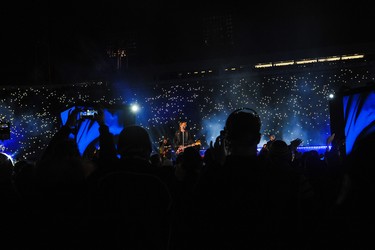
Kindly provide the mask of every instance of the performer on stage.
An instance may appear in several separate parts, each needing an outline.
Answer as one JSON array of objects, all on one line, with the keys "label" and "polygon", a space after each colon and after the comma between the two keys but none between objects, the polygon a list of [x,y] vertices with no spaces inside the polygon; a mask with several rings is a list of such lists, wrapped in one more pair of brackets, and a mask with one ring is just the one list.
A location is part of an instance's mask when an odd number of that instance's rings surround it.
[{"label": "performer on stage", "polygon": [[173,142],[176,155],[177,154],[182,153],[186,147],[195,146],[201,145],[199,141],[195,142],[194,143],[193,137],[190,131],[188,130],[187,129],[187,122],[185,121],[180,121],[179,126],[179,128],[175,133]]},{"label": "performer on stage", "polygon": [[165,135],[162,140],[159,144],[159,153],[161,157],[162,161],[164,160],[167,155],[172,149],[171,146],[172,148],[172,146],[169,140]]},{"label": "performer on stage", "polygon": [[272,144],[276,139],[275,135],[274,134],[270,134],[269,136],[269,140],[266,142],[266,146],[269,151]]}]

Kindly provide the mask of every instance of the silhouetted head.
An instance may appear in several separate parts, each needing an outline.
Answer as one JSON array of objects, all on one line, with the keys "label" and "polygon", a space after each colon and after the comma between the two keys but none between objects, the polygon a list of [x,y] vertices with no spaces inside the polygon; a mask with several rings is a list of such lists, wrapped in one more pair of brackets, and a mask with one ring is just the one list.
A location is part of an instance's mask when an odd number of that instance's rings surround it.
[{"label": "silhouetted head", "polygon": [[198,177],[202,169],[203,165],[203,160],[198,150],[192,147],[189,147],[184,150],[184,152],[179,154],[177,158],[178,158],[178,164],[176,164],[175,175],[179,180],[192,181],[194,182],[198,180]]},{"label": "silhouetted head", "polygon": [[224,130],[225,134],[225,142],[228,152],[232,153],[238,149],[251,149],[256,153],[257,146],[260,141],[261,135],[260,131],[261,127],[261,121],[257,113],[252,109],[246,108],[242,108],[232,112],[227,118]]},{"label": "silhouetted head", "polygon": [[269,151],[269,155],[270,159],[274,160],[275,162],[279,161],[288,162],[292,160],[292,153],[289,148],[286,142],[282,140],[274,140],[274,141],[271,145]]},{"label": "silhouetted head", "polygon": [[196,169],[196,168],[200,169],[203,165],[203,160],[198,150],[193,147],[187,147],[182,154],[182,163],[185,168],[186,166],[186,169],[191,168]]},{"label": "silhouetted head", "polygon": [[149,158],[152,151],[152,146],[150,138],[148,132],[142,127],[137,125],[133,125],[124,128],[119,135],[119,138],[117,146],[117,150],[121,157],[134,156],[138,156],[144,158]]},{"label": "silhouetted head", "polygon": [[161,166],[161,158],[159,154],[157,153],[155,153],[150,156],[150,161],[152,165],[157,167]]}]

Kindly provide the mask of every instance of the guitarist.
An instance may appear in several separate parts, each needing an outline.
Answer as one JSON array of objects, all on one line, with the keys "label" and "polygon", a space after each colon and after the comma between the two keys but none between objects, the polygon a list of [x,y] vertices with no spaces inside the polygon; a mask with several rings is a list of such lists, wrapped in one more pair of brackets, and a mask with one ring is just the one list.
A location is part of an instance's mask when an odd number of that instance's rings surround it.
[{"label": "guitarist", "polygon": [[162,139],[162,140],[159,144],[159,153],[162,159],[163,160],[164,160],[169,152],[172,148],[171,144],[169,140],[165,135]]},{"label": "guitarist", "polygon": [[185,121],[180,121],[179,124],[179,129],[175,132],[173,141],[175,153],[178,154],[182,152],[183,152],[184,148],[190,145],[194,145],[194,142],[193,137],[189,130],[187,130],[187,122]]}]

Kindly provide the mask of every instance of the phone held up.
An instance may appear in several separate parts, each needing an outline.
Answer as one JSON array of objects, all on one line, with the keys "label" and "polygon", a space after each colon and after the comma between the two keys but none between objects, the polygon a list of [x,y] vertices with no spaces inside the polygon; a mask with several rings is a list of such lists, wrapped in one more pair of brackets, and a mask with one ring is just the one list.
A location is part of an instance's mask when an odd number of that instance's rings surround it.
[{"label": "phone held up", "polygon": [[98,113],[98,111],[94,109],[91,108],[87,108],[80,111],[79,115],[80,119],[93,119]]}]

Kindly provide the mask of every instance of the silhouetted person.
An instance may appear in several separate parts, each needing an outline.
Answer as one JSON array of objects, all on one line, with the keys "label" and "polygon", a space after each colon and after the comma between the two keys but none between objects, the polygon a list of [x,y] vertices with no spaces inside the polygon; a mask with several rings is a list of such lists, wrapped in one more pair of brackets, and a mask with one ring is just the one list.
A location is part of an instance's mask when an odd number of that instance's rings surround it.
[{"label": "silhouetted person", "polygon": [[[158,170],[161,169],[152,167],[150,160],[150,155],[152,151],[151,141],[148,133],[143,127],[134,125],[125,127],[119,135],[117,146],[119,157],[111,168],[104,173],[102,177],[98,178],[96,194],[93,199],[91,224],[94,237],[93,247],[127,248],[134,249],[168,249],[170,233],[170,215],[173,201],[169,187]],[[103,130],[102,137],[108,136],[109,138],[102,138],[102,142],[110,142],[111,134]],[[107,147],[112,148],[112,145],[101,145],[101,149],[106,150]],[[102,151],[101,156],[106,158]]]},{"label": "silhouetted person", "polygon": [[[67,123],[61,127],[51,140],[36,164],[35,168],[35,201],[32,208],[35,212],[33,215],[33,223],[40,225],[32,231],[35,233],[33,243],[40,247],[55,248],[56,242],[60,242],[60,247],[65,248],[73,244],[77,244],[80,239],[79,224],[87,211],[84,203],[87,193],[87,185],[84,172],[84,163],[79,151],[76,141],[68,136],[72,131],[71,127],[75,125],[78,110],[73,110],[68,117]],[[44,235],[45,240],[41,241],[37,240],[36,235]]]},{"label": "silhouetted person", "polygon": [[[257,158],[257,146],[261,137],[260,131],[261,125],[260,119],[256,112],[250,109],[240,109],[233,112],[228,116],[223,133],[215,142],[215,146],[213,150],[217,164],[218,169],[212,178],[205,179],[211,183],[202,184],[200,193],[197,197],[197,202],[195,211],[198,215],[197,237],[200,243],[196,243],[194,247],[203,249],[207,248],[218,249],[242,249],[254,246],[259,247],[260,242],[264,242],[264,235],[259,234],[258,230],[263,231],[262,224],[264,217],[262,213],[264,210],[263,194],[261,190],[263,170],[262,165]],[[220,159],[225,160],[222,164]]]},{"label": "silhouetted person", "polygon": [[173,230],[173,249],[188,249],[188,246],[191,240],[191,237],[195,232],[191,230],[194,228],[195,224],[194,217],[192,213],[194,199],[194,196],[197,191],[197,187],[203,166],[203,160],[198,150],[192,146],[184,150],[183,154],[178,155],[175,166],[175,176],[177,180],[176,191],[176,197]]},{"label": "silhouetted person", "polygon": [[268,192],[267,193],[268,198],[266,211],[270,214],[268,218],[273,218],[268,223],[274,230],[269,233],[273,235],[275,245],[272,247],[283,248],[307,248],[313,239],[315,230],[314,224],[317,216],[316,205],[316,195],[312,186],[308,179],[292,165],[293,155],[289,146],[284,140],[274,140],[270,147],[268,156],[267,167],[267,176],[266,180]]},{"label": "silhouetted person", "polygon": [[374,181],[375,177],[374,164],[375,133],[373,132],[365,136],[354,144],[352,151],[348,154],[343,167],[346,169],[341,192],[337,199],[336,206],[331,215],[330,227],[326,230],[333,233],[329,239],[328,246],[335,247],[339,247],[347,249],[374,249],[375,245],[373,241],[373,236],[375,232],[375,215],[374,217],[375,206],[373,200],[375,192],[375,186]]},{"label": "silhouetted person", "polygon": [[162,164],[162,160],[160,154],[158,153],[153,153],[150,157],[150,162],[153,167],[156,167],[160,168]]},{"label": "silhouetted person", "polygon": [[270,148],[272,144],[276,139],[276,136],[274,134],[270,134],[272,135],[269,135],[269,139],[266,144],[268,149],[270,149]]}]

